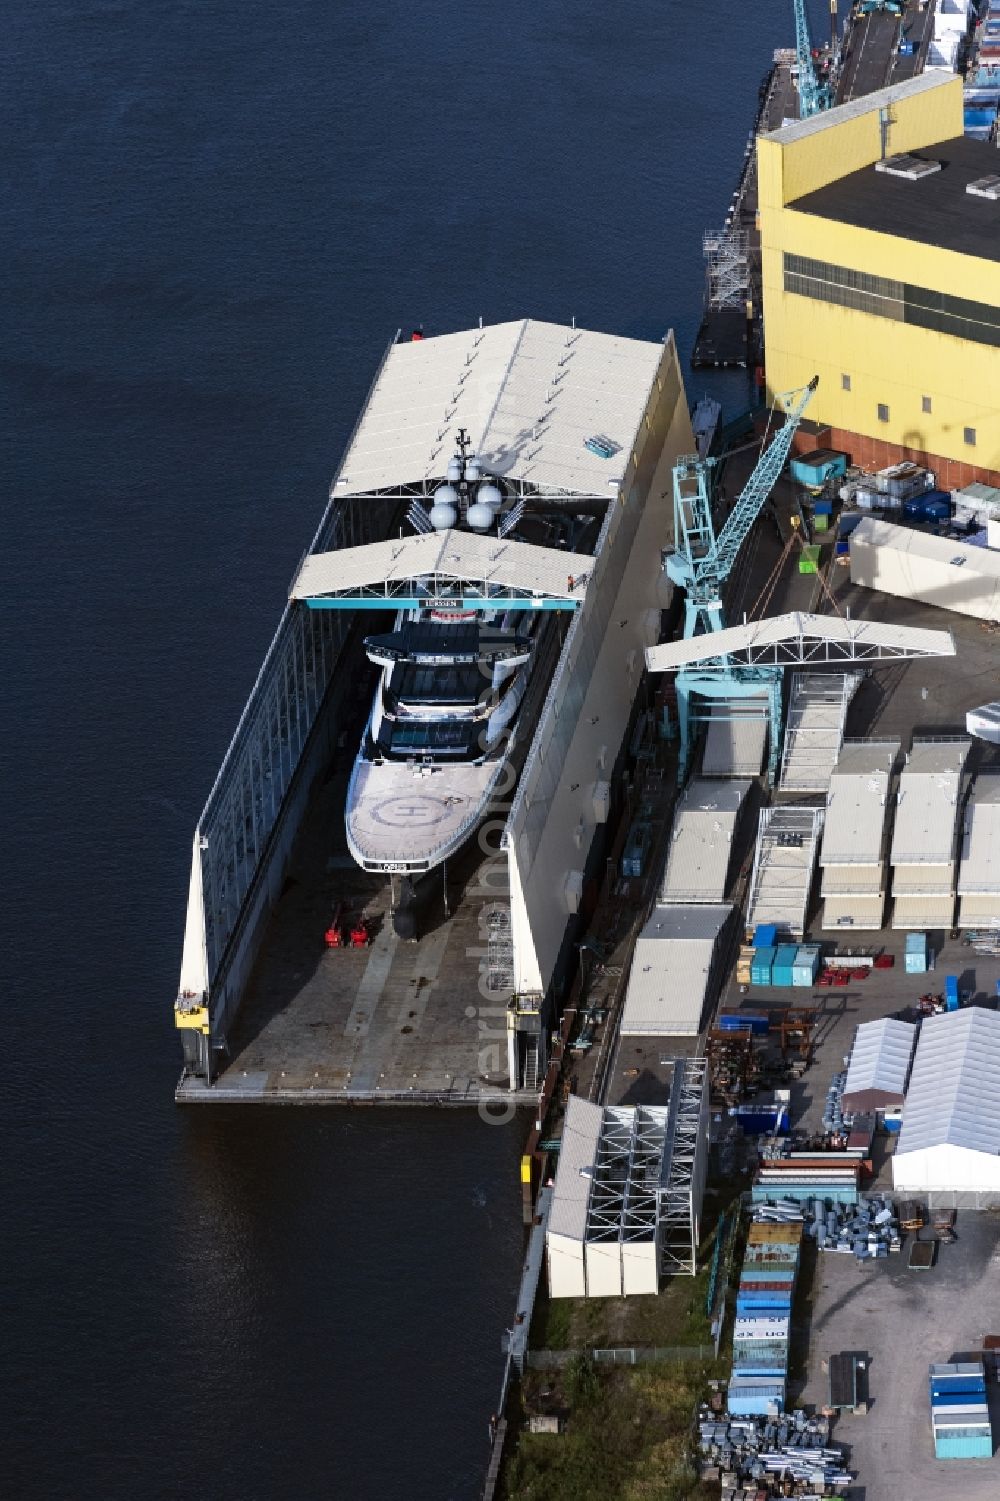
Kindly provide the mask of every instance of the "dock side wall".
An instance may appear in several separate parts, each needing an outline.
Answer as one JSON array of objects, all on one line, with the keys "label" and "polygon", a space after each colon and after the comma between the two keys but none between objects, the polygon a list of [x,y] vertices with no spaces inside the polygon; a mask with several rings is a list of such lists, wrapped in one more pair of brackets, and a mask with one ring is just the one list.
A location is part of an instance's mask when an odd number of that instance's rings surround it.
[{"label": "dock side wall", "polygon": [[678,455],[694,449],[689,414],[673,336],[667,339],[642,424],[616,504],[607,517],[586,598],[569,629],[502,838],[509,857],[515,988],[521,992],[549,993],[569,931],[577,922],[571,890],[586,880],[592,850],[603,829],[596,816],[595,784],[609,781],[618,762],[643,672],[644,648],[657,640],[660,611],[667,601],[662,590],[661,549],[669,543],[672,525],[671,468]]}]

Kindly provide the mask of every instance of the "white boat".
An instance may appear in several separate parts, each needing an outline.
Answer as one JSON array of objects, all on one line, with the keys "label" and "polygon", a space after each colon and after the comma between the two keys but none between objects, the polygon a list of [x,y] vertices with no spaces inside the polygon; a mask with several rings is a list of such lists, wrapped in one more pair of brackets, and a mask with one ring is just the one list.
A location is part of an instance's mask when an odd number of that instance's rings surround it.
[{"label": "white boat", "polygon": [[721,415],[722,407],[718,401],[705,394],[695,406],[692,413],[692,428],[699,458],[704,459],[708,457]]},{"label": "white boat", "polygon": [[[393,921],[400,936],[415,937],[413,881],[455,855],[483,821],[517,738],[517,721],[541,641],[556,628],[552,614],[499,601],[470,608],[442,607],[428,589],[428,604],[398,610],[392,632],[365,638],[366,655],[382,671],[349,785],[345,813],[348,850],[365,870],[403,877],[393,895]],[[585,532],[596,535],[595,516],[541,510],[526,514],[526,504],[505,493],[501,480],[482,472],[461,429],[458,451],[430,495],[431,509],[412,504],[407,517],[417,531],[462,532],[520,540],[519,532],[563,550]],[[416,593],[430,581],[414,580]]]}]

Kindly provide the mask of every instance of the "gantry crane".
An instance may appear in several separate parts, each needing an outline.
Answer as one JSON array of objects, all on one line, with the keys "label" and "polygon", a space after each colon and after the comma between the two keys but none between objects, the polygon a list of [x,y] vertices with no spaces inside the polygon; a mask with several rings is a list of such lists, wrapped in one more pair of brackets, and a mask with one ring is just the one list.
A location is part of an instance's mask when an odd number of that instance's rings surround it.
[{"label": "gantry crane", "polygon": [[830,107],[832,101],[829,87],[818,79],[812,52],[811,41],[805,7],[807,0],[794,0],[800,117],[806,119]]},{"label": "gantry crane", "polygon": [[[722,597],[723,586],[735,566],[740,550],[787,462],[794,436],[819,380],[815,376],[808,386],[778,397],[787,418],[765,449],[717,537],[714,524],[709,479],[714,460],[684,455],[673,469],[674,509],[674,548],[664,555],[664,568],[673,585],[684,589],[684,640],[725,628]],[[780,669],[729,667],[725,672],[684,669],[676,677],[677,713],[680,738],[678,784],[686,779],[692,747],[691,700],[695,694],[721,702],[767,695],[771,730],[769,773],[773,777],[780,740],[781,686]]]}]

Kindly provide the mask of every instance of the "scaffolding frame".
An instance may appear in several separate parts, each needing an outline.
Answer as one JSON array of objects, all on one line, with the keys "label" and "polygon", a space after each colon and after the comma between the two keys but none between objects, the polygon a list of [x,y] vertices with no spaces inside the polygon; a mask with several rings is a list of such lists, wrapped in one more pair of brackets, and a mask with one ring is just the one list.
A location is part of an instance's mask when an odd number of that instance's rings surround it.
[{"label": "scaffolding frame", "polygon": [[660,1245],[659,1275],[695,1275],[700,1234],[700,1211],[705,1179],[708,1117],[708,1064],[705,1058],[677,1060],[674,1064],[658,1192],[658,1225]]},{"label": "scaffolding frame", "polygon": [[748,899],[746,924],[749,931],[762,921],[775,923],[780,931],[786,931],[793,937],[802,937],[818,852],[819,837],[825,820],[825,809],[811,806],[787,805],[766,807],[761,811]]},{"label": "scaffolding frame", "polygon": [[744,308],[749,294],[750,277],[748,236],[746,232],[727,225],[722,231],[705,231],[703,235],[703,249],[706,266],[706,303],[709,308]]}]

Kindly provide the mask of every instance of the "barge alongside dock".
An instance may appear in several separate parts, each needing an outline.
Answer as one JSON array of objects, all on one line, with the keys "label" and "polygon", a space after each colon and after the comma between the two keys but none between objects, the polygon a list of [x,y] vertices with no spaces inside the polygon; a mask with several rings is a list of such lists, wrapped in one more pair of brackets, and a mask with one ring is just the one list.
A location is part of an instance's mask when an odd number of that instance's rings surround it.
[{"label": "barge alongside dock", "polygon": [[[331,491],[330,501],[196,831],[176,1021],[184,1048],[180,1101],[401,1101],[478,1104],[536,1098],[557,998],[603,853],[647,647],[657,639],[664,604],[659,551],[670,540],[669,477],[672,463],[694,445],[673,336],[658,344],[526,320],[389,346]],[[484,468],[527,508],[539,503],[597,516],[599,529],[584,579],[574,558],[538,580],[512,545],[513,570],[502,586],[511,607],[557,612],[518,719],[528,730],[512,748],[510,775],[499,780],[486,824],[449,863],[444,905],[439,889],[415,944],[393,931],[384,877],[362,871],[347,852],[343,813],[350,767],[376,683],[360,638],[391,627],[394,611],[427,585],[428,569],[416,560],[352,577],[351,559],[371,558],[398,533],[407,509],[442,482],[461,425]],[[505,541],[493,538],[495,557],[475,562],[460,547],[436,569],[442,608],[468,609],[474,596],[496,593]],[[322,938],[337,911],[370,945],[327,949]]]}]

